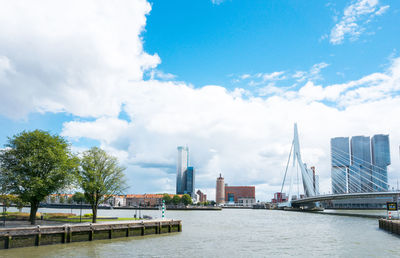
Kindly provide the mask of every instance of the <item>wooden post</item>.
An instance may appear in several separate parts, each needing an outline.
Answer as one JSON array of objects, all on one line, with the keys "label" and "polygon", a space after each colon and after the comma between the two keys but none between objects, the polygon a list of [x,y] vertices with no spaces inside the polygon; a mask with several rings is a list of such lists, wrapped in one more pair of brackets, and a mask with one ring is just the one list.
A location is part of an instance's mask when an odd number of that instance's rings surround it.
[{"label": "wooden post", "polygon": [[63,227],[64,233],[63,234],[62,243],[66,243],[67,241],[67,228],[65,226]]},{"label": "wooden post", "polygon": [[71,227],[68,226],[67,241],[67,243],[71,243],[72,241],[72,232]]},{"label": "wooden post", "polygon": [[144,226],[140,229],[142,229],[141,234],[143,237],[145,234],[145,226],[143,225]]},{"label": "wooden post", "polygon": [[35,245],[38,246],[40,246],[41,236],[40,226],[38,224],[37,229],[38,227],[38,233],[36,237]]},{"label": "wooden post", "polygon": [[158,229],[158,234],[161,234],[162,226],[161,222],[159,222]]},{"label": "wooden post", "polygon": [[113,230],[111,227],[109,230],[109,239],[112,239],[112,234]]},{"label": "wooden post", "polygon": [[182,230],[182,226],[180,222],[178,225],[178,232],[181,232]]},{"label": "wooden post", "polygon": [[5,243],[5,247],[3,248],[7,249],[11,248],[12,236],[10,235],[6,235]]},{"label": "wooden post", "polygon": [[130,229],[128,224],[127,226],[126,233],[126,237],[129,237],[129,231]]},{"label": "wooden post", "polygon": [[172,230],[171,227],[172,229],[171,223],[169,223],[168,227],[168,231],[170,234]]}]

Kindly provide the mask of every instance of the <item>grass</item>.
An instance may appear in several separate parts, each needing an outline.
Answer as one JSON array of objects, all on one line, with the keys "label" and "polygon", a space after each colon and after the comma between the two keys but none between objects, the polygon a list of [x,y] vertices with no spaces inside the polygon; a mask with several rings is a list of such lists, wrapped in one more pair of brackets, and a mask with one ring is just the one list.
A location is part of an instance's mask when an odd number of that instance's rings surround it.
[{"label": "grass", "polygon": [[[75,217],[63,218],[53,218],[47,219],[47,220],[63,222],[80,223],[79,216],[73,216]],[[108,219],[100,217],[98,217],[97,220],[98,222],[105,221],[122,221],[137,220],[141,220],[137,218],[122,218]],[[82,222],[92,222],[92,218],[84,217],[82,217]]]},{"label": "grass", "polygon": [[[37,220],[41,219],[42,214],[44,220],[53,221],[65,222],[76,223],[80,223],[80,217],[75,214],[71,213],[37,213],[36,216]],[[15,212],[6,212],[6,220],[29,220],[29,213]],[[134,218],[116,218],[110,219],[103,217],[99,217],[98,216],[97,221],[101,222],[102,221],[121,221],[136,220],[140,220],[142,219]],[[92,218],[91,214],[85,214],[85,216],[82,216],[82,222],[92,222]],[[0,213],[1,216],[4,213]]]}]

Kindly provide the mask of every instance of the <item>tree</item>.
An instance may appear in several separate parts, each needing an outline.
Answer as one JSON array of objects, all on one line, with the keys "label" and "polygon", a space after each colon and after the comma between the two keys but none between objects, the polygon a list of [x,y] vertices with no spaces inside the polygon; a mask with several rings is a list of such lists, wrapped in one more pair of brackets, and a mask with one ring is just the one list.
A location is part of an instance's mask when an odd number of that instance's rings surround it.
[{"label": "tree", "polygon": [[60,195],[59,198],[59,202],[60,204],[64,204],[65,200],[65,197],[62,195]]},{"label": "tree", "polygon": [[40,202],[44,200],[46,196],[62,189],[71,182],[74,171],[77,167],[78,163],[76,158],[71,154],[69,144],[61,137],[57,135],[52,135],[47,132],[39,130],[28,132],[23,132],[8,139],[4,149],[0,151],[0,163],[2,178],[5,182],[11,194],[16,194],[24,202],[29,203],[31,207],[30,214],[30,218],[31,224],[35,224],[36,215]]},{"label": "tree", "polygon": [[163,199],[166,205],[170,204],[172,200],[172,199],[169,194],[166,193],[164,194],[162,199]]},{"label": "tree", "polygon": [[55,196],[52,195],[50,198],[50,201],[52,204],[55,203],[56,199]]},{"label": "tree", "polygon": [[83,203],[85,201],[85,197],[83,193],[79,192],[76,192],[72,197],[73,201],[77,203]]},{"label": "tree", "polygon": [[183,204],[187,206],[187,205],[192,204],[192,197],[191,199],[190,195],[186,194],[184,194],[181,199],[181,200],[183,203]]},{"label": "tree", "polygon": [[82,204],[85,200],[85,196],[84,194],[80,192],[76,192],[72,197],[73,201],[77,203],[80,203],[80,222],[82,222]]},{"label": "tree", "polygon": [[68,204],[72,204],[73,202],[73,201],[72,197],[68,197],[70,198],[67,198],[67,202]]},{"label": "tree", "polygon": [[116,158],[109,155],[103,150],[96,147],[94,147],[82,154],[80,169],[78,175],[78,179],[79,185],[84,191],[85,198],[91,206],[93,215],[92,222],[96,224],[98,204],[105,202],[114,195],[121,194],[124,189],[125,184],[124,173],[123,174],[124,168],[119,166]]},{"label": "tree", "polygon": [[181,197],[180,199],[179,195],[174,195],[174,197],[172,199],[172,203],[176,205],[178,205],[181,201]]}]

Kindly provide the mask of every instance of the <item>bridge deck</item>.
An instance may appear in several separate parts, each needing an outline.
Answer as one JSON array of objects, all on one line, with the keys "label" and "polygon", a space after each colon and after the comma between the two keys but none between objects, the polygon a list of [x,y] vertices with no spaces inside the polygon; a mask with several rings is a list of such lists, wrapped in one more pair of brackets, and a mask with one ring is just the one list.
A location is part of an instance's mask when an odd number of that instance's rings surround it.
[{"label": "bridge deck", "polygon": [[312,203],[316,202],[334,200],[349,199],[364,198],[385,197],[396,197],[400,196],[400,191],[395,191],[393,192],[379,192],[357,193],[338,194],[322,195],[295,200],[292,200],[291,204],[299,204]]}]

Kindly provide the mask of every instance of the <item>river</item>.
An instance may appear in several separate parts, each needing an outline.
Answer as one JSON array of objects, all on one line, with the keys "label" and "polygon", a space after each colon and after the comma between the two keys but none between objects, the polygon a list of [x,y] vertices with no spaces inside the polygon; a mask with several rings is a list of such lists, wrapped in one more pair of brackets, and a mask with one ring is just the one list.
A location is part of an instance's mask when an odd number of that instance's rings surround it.
[{"label": "river", "polygon": [[[338,216],[331,216],[318,214],[269,210],[243,210],[225,209],[221,211],[166,211],[167,218],[180,219],[183,223],[183,231],[179,233],[96,241],[4,250],[0,250],[0,257],[105,257],[109,258],[124,257],[281,257],[285,256],[316,257],[324,256],[345,257],[400,257],[400,238],[378,229],[378,219]],[[107,216],[132,217],[135,211],[130,210],[100,210],[98,215]],[[161,217],[160,211],[153,211],[149,210],[141,213],[155,217]],[[69,212],[72,210],[63,210],[41,209],[42,212]],[[74,210],[78,215],[80,210]],[[90,213],[90,209],[83,212]]]}]

